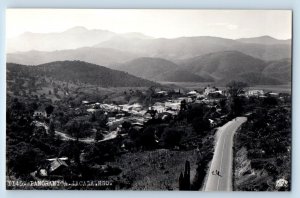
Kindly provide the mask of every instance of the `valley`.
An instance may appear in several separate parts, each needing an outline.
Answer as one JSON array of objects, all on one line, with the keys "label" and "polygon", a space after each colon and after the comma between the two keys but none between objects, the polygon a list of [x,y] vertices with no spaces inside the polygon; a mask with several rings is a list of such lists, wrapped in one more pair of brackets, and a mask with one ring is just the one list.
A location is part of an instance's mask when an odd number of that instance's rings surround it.
[{"label": "valley", "polygon": [[[130,190],[191,190],[195,191],[216,190],[226,191],[237,190],[262,191],[289,190],[291,185],[290,175],[292,71],[291,39],[277,39],[267,35],[248,38],[230,39],[212,36],[185,36],[173,38],[157,38],[137,32],[121,33],[99,29],[93,29],[77,26],[61,32],[38,33],[26,32],[14,38],[8,39],[6,72],[7,86],[6,96],[7,172],[7,189]],[[55,182],[64,184],[56,186],[13,186],[14,182]],[[85,181],[100,181],[101,185],[73,185]],[[225,174],[223,179],[217,172],[215,168]],[[286,182],[284,186],[278,186],[278,180]]]}]

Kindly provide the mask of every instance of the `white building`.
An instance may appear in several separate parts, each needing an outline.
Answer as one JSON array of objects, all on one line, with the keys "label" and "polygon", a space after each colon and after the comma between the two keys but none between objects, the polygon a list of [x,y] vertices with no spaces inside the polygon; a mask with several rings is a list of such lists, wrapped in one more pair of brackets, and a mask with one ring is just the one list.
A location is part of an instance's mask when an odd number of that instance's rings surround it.
[{"label": "white building", "polygon": [[211,93],[213,93],[219,90],[215,87],[213,87],[207,86],[206,88],[205,86],[204,93],[205,97],[206,96]]},{"label": "white building", "polygon": [[196,95],[200,94],[196,91],[194,90],[187,93],[189,95]]},{"label": "white building", "polygon": [[159,92],[155,92],[159,95],[163,95],[164,96],[168,95],[168,92],[166,91],[157,91]]},{"label": "white building", "polygon": [[271,92],[267,94],[270,94],[268,95],[275,97],[279,96],[279,93]]},{"label": "white building", "polygon": [[34,111],[33,117],[47,117],[47,114],[45,110],[38,110]]},{"label": "white building", "polygon": [[193,99],[189,97],[181,97],[177,99],[180,101],[180,102],[184,100],[187,102],[193,102]]},{"label": "white building", "polygon": [[166,109],[179,110],[180,110],[181,103],[179,102],[165,102],[165,105]]},{"label": "white building", "polygon": [[138,104],[139,103],[134,103],[136,104],[131,105],[131,109],[135,111],[141,111],[142,109],[142,105]]},{"label": "white building", "polygon": [[116,106],[118,105],[108,104],[102,104],[101,103],[100,108],[106,111],[111,111],[120,110],[120,107]]},{"label": "white building", "polygon": [[248,90],[246,93],[247,96],[260,96],[264,95],[264,91],[262,90]]}]

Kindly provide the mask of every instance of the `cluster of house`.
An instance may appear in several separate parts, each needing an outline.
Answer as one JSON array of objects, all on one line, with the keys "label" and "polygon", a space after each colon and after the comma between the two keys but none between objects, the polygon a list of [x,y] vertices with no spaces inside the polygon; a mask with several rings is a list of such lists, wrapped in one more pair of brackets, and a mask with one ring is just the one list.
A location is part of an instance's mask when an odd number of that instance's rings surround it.
[{"label": "cluster of house", "polygon": [[278,97],[279,95],[279,93],[273,92],[265,92],[262,90],[249,90],[243,94],[248,97],[253,96],[262,97],[260,98],[267,97],[267,95],[270,96],[274,97]]},{"label": "cluster of house", "polygon": [[[227,96],[227,92],[223,90],[219,90],[217,87],[211,86],[206,86],[204,90],[200,92],[196,90],[193,90],[185,94],[181,94],[178,98],[168,99],[165,101],[157,102],[147,109],[142,105],[138,103],[117,105],[118,104],[104,104],[96,102],[82,101],[82,104],[88,108],[86,110],[91,113],[100,110],[104,111],[108,113],[114,112],[113,116],[108,118],[108,126],[118,126],[125,121],[129,121],[134,124],[141,126],[147,121],[152,118],[148,111],[154,110],[159,114],[177,115],[180,110],[181,103],[184,99],[187,103],[204,103],[209,104],[213,102],[217,99]],[[246,96],[264,96],[264,90],[250,90],[242,94]],[[163,96],[167,96],[169,92],[160,90],[156,93]]]},{"label": "cluster of house", "polygon": [[[189,96],[193,96],[193,98],[201,99],[205,101],[205,99],[212,98],[217,98],[229,96],[229,93],[225,90],[221,90],[214,86],[209,86],[205,87],[202,94],[194,90],[187,93]],[[250,89],[246,91],[245,91],[239,95],[249,97],[253,96],[262,97],[266,97],[267,95],[275,97],[279,96],[279,93],[273,92],[265,92],[264,90],[258,89]]]},{"label": "cluster of house", "polygon": [[[217,87],[211,86],[207,86],[201,91],[193,90],[185,94],[178,94],[175,98],[170,97],[166,97],[165,101],[156,102],[150,108],[146,108],[142,105],[138,103],[130,104],[121,104],[123,105],[101,103],[97,102],[92,102],[85,100],[81,101],[84,108],[75,108],[75,112],[77,110],[82,113],[85,111],[89,113],[93,113],[100,110],[105,112],[108,116],[108,123],[107,123],[111,130],[116,131],[120,130],[120,126],[125,120],[136,126],[141,127],[149,120],[152,118],[151,111],[154,111],[163,119],[169,116],[177,115],[180,110],[182,101],[186,101],[186,103],[204,103],[207,105],[213,105],[215,101],[216,101],[227,96],[227,92],[223,90],[219,90]],[[270,92],[266,93],[262,90],[248,90],[241,94],[242,95],[248,97],[256,96],[257,97],[265,97],[268,95],[276,97],[280,95],[278,93]],[[33,118],[47,118],[47,114],[44,108],[40,108],[34,111]],[[157,93],[163,96],[168,96],[168,92],[160,90]],[[214,125],[214,120],[210,120],[211,124]]]},{"label": "cluster of house", "polygon": [[[151,118],[150,111],[155,111],[161,118],[165,118],[170,115],[172,116],[177,115],[181,107],[181,103],[184,99],[187,103],[198,102],[212,102],[206,98],[216,95],[221,95],[224,93],[215,87],[209,87],[209,86],[205,88],[203,93],[200,93],[196,90],[188,92],[187,94],[181,94],[176,98],[168,99],[165,101],[157,102],[147,109],[142,105],[138,103],[117,105],[118,104],[103,104],[96,102],[82,101],[82,104],[88,108],[86,110],[91,113],[100,110],[105,111],[107,114],[112,115],[114,116],[108,117],[108,126],[112,127],[113,126],[118,126],[124,122],[124,121],[128,121],[137,126],[143,126],[143,124]],[[155,94],[159,94],[163,96],[167,96],[169,92],[160,90]],[[110,114],[109,113],[114,113]]]},{"label": "cluster of house", "polygon": [[[194,102],[195,103],[204,103],[208,104],[213,101],[219,98],[225,97],[229,94],[225,90],[221,90],[214,86],[207,86],[201,91],[193,90],[185,94],[180,94],[178,98],[173,99],[169,99],[163,102],[157,102],[152,106],[148,109],[145,109],[140,103],[118,105],[114,104],[104,104],[97,102],[92,102],[85,100],[81,102],[86,108],[86,112],[92,113],[101,110],[107,112],[119,112],[116,116],[109,118],[108,125],[111,126],[116,123],[123,122],[126,114],[132,115],[129,117],[135,118],[134,121],[141,124],[151,118],[148,114],[147,115],[148,110],[154,110],[158,113],[168,113],[172,115],[175,115],[180,111],[181,101],[185,100],[188,103]],[[266,93],[262,90],[248,90],[241,94],[242,95],[248,97],[254,96],[261,97],[266,97],[266,95],[274,96],[275,97],[279,95],[278,93],[270,92]],[[40,108],[34,111],[33,117],[38,118],[46,118],[47,114],[44,108]],[[160,90],[155,93],[164,96],[168,95],[167,91]],[[82,110],[80,107],[76,109]]]},{"label": "cluster of house", "polygon": [[[74,161],[69,159],[68,157],[59,157],[61,158],[55,157],[57,158],[46,159],[46,160],[42,162],[41,161],[38,169],[30,174],[31,176],[37,180],[59,179],[63,180],[65,175],[69,175],[70,171],[70,165],[74,163]],[[108,165],[97,165],[97,169],[99,169],[105,173],[107,173],[113,168]],[[81,153],[80,155],[80,159],[78,159],[82,162],[86,162],[86,153]]]}]

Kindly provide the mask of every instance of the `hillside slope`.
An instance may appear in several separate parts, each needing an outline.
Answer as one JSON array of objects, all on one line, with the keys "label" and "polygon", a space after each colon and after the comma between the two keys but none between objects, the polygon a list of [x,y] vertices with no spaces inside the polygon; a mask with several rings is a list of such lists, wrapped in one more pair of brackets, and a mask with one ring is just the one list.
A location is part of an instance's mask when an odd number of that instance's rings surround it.
[{"label": "hillside slope", "polygon": [[236,80],[245,82],[251,85],[272,85],[285,84],[291,82],[291,64],[289,59],[285,59],[277,61],[267,62],[250,56],[237,51],[224,51],[204,55],[182,61],[181,67],[193,73],[200,75],[208,75],[213,77],[218,84],[224,85],[228,82],[232,80]]},{"label": "hillside slope", "polygon": [[213,81],[214,79],[209,76],[205,76],[205,77],[197,75],[188,71],[183,68],[180,69],[179,66],[172,62],[165,59],[160,58],[142,57],[143,58],[138,58],[120,65],[116,69],[127,72],[133,75],[141,77],[147,79],[157,81],[180,82],[204,82]]},{"label": "hillside slope", "polygon": [[237,51],[224,51],[222,52],[212,53],[186,60],[183,64],[183,67],[188,70],[197,74],[205,73],[209,74],[217,79],[227,78],[231,78],[235,75],[245,72],[259,72],[263,70],[265,66],[265,62],[261,60],[249,56]]},{"label": "hillside slope", "polygon": [[109,69],[105,67],[80,61],[58,61],[35,66],[36,67],[7,63],[7,72],[14,71],[23,69],[24,75],[37,76],[42,76],[49,77],[56,80],[68,82],[82,83],[86,84],[97,85],[103,87],[140,87],[156,85],[158,84],[148,80],[142,79],[120,71]]},{"label": "hillside slope", "polygon": [[267,65],[263,72],[264,75],[270,76],[277,79],[283,81],[281,82],[291,83],[292,68],[291,63],[291,59],[281,59],[283,60],[274,61],[267,63]]},{"label": "hillside slope", "polygon": [[283,40],[279,40],[274,38],[270,36],[264,35],[266,36],[255,37],[249,38],[245,38],[237,39],[237,41],[244,43],[253,43],[269,45],[284,44],[289,44],[291,43],[291,39]]},{"label": "hillside slope", "polygon": [[125,71],[133,75],[148,79],[154,79],[156,76],[166,72],[178,69],[178,66],[174,63],[170,61],[160,58],[141,57],[143,58],[138,58],[120,65],[118,69],[122,71]]},{"label": "hillside slope", "polygon": [[204,76],[200,76],[183,69],[178,69],[176,70],[167,72],[160,74],[158,74],[155,78],[154,76],[154,80],[158,81],[177,82],[213,82],[214,80],[213,78],[208,75]]}]

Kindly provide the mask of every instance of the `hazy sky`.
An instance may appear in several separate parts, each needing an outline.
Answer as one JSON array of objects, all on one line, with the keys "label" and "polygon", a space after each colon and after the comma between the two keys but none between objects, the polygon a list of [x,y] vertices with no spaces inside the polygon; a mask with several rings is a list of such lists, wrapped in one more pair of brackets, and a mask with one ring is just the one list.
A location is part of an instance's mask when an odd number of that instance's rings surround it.
[{"label": "hazy sky", "polygon": [[140,32],[150,36],[170,38],[185,36],[215,36],[232,39],[268,35],[280,39],[287,39],[291,38],[291,12],[286,10],[162,10],[140,9],[131,10],[113,9],[19,9],[7,9],[6,22],[6,30],[8,38],[14,37],[25,32],[35,32],[39,33],[56,32],[60,32],[75,26],[83,26],[89,29],[106,29],[117,33],[136,32]]}]

